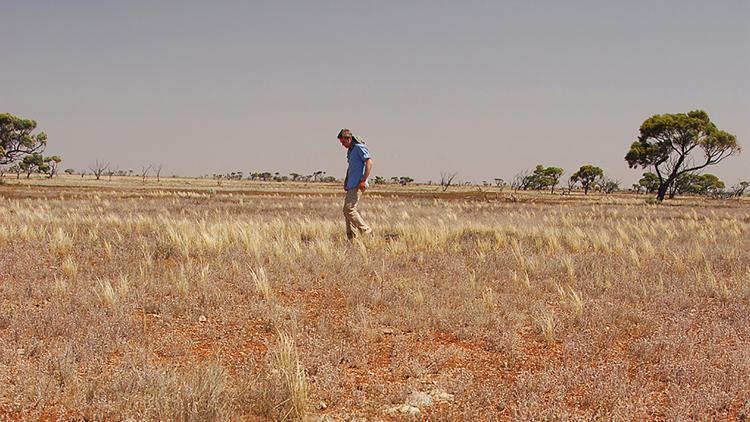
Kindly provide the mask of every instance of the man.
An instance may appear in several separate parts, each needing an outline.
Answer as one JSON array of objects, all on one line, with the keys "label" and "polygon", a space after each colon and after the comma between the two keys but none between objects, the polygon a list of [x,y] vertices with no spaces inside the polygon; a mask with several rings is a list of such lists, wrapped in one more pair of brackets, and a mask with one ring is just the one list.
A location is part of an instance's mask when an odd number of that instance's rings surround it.
[{"label": "man", "polygon": [[357,205],[362,193],[369,187],[367,180],[371,174],[372,164],[372,159],[367,148],[362,141],[358,140],[354,137],[349,129],[342,129],[338,135],[338,139],[343,147],[347,149],[347,155],[348,167],[346,177],[344,183],[344,187],[346,194],[343,211],[345,217],[347,238],[351,240],[361,234],[368,235],[372,233],[372,229],[366,224],[357,210]]}]

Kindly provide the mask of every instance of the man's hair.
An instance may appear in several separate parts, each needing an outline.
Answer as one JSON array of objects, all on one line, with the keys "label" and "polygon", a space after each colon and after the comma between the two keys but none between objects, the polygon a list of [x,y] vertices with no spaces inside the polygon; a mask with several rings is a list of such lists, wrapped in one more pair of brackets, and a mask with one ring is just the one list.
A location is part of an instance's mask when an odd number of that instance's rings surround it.
[{"label": "man's hair", "polygon": [[339,139],[343,138],[347,132],[350,138],[351,137],[353,144],[360,144],[364,145],[365,141],[362,139],[357,139],[352,133],[350,129],[344,128],[345,129],[341,129],[337,137]]}]

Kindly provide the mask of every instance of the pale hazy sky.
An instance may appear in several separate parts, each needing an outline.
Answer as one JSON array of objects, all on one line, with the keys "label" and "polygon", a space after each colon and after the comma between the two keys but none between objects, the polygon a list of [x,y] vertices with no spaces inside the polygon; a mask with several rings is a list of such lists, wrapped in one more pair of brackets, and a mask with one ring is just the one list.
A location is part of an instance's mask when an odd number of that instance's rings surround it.
[{"label": "pale hazy sky", "polygon": [[515,173],[539,163],[566,168],[565,178],[582,164],[594,163],[629,186],[643,171],[629,169],[623,158],[644,119],[653,114],[705,109],[720,128],[736,135],[747,152],[710,169],[731,184],[750,175],[750,1],[366,1],[232,1],[125,1],[1,1],[0,32],[4,53],[0,65],[0,111],[35,119],[50,138],[47,153],[63,155],[63,168],[85,168],[97,158],[133,170],[148,162],[164,163],[164,174],[195,175],[235,171],[310,172],[321,170],[343,177],[346,156],[334,136],[342,126],[366,137],[375,161],[375,174],[388,177],[407,175],[420,180],[438,179],[440,171],[457,171],[461,180],[511,179]]}]

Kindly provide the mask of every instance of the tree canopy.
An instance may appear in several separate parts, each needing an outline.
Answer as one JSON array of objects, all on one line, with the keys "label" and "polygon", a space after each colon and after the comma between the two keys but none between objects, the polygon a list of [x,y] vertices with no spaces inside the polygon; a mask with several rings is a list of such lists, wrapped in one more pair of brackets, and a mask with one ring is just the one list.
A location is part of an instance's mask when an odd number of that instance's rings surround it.
[{"label": "tree canopy", "polygon": [[526,170],[516,175],[512,184],[514,189],[529,190],[542,190],[550,187],[554,194],[554,189],[557,185],[564,170],[558,167],[545,167],[540,164],[535,167],[533,172]]},{"label": "tree canopy", "polygon": [[679,194],[714,195],[722,192],[725,187],[725,183],[716,176],[712,174],[704,174],[700,175],[689,173],[684,173],[679,175],[673,184],[669,187],[669,197],[672,198]]},{"label": "tree canopy", "polygon": [[690,173],[718,163],[728,157],[739,153],[741,149],[735,136],[716,127],[704,110],[695,110],[687,113],[655,115],[645,120],[641,126],[639,139],[632,143],[625,159],[631,168],[640,167],[646,169],[653,169],[659,180],[657,195],[659,201],[663,200],[669,188],[681,174]]},{"label": "tree canopy", "polygon": [[642,175],[643,177],[638,181],[638,185],[644,188],[647,193],[654,193],[658,191],[659,185],[659,180],[658,176],[654,173],[650,172],[646,172]]},{"label": "tree canopy", "polygon": [[36,121],[29,119],[20,118],[8,113],[0,113],[0,165],[11,164],[19,160],[25,155],[42,152],[46,146],[47,136],[44,132],[33,134],[37,126]]},{"label": "tree canopy", "polygon": [[588,164],[580,167],[579,170],[571,175],[571,180],[575,183],[577,182],[581,184],[585,194],[601,180],[604,178],[604,171],[599,167]]},{"label": "tree canopy", "polygon": [[41,153],[33,153],[23,157],[23,158],[19,165],[20,169],[25,172],[28,179],[32,173],[37,172],[44,172],[46,173],[49,169],[49,167]]}]

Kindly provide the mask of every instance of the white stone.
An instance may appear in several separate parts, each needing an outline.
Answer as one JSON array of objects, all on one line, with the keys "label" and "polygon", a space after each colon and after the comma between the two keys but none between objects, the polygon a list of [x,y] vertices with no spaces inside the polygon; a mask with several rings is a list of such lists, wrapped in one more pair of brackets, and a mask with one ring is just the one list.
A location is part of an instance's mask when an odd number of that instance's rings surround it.
[{"label": "white stone", "polygon": [[422,413],[419,408],[406,404],[401,404],[401,405],[388,409],[385,413],[392,414],[402,414],[410,416],[418,416]]},{"label": "white stone", "polygon": [[455,398],[453,394],[448,393],[442,390],[436,389],[431,392],[432,397],[437,401],[448,402],[453,402]]},{"label": "white stone", "polygon": [[414,391],[407,397],[406,404],[417,407],[422,406],[428,406],[432,405],[433,401],[431,396],[423,392],[418,391]]}]

